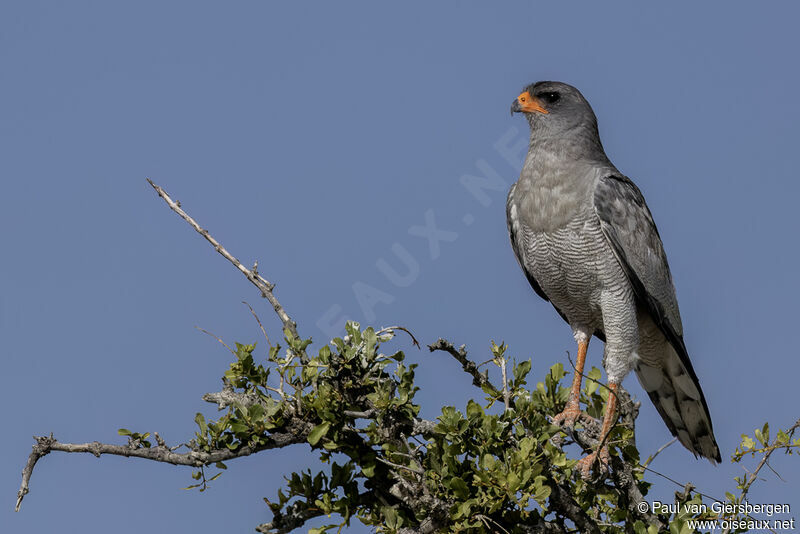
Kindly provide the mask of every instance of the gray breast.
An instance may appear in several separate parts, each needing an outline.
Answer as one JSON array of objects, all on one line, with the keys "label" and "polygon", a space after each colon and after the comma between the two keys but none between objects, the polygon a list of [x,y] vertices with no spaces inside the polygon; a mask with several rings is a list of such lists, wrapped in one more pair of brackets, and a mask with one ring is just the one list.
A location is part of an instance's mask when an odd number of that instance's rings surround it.
[{"label": "gray breast", "polygon": [[603,292],[624,291],[625,276],[601,232],[599,222],[593,212],[582,212],[560,228],[536,231],[523,225],[525,267],[529,270],[553,304],[566,316],[570,324],[588,327],[592,331],[603,330],[603,318],[600,305]]}]

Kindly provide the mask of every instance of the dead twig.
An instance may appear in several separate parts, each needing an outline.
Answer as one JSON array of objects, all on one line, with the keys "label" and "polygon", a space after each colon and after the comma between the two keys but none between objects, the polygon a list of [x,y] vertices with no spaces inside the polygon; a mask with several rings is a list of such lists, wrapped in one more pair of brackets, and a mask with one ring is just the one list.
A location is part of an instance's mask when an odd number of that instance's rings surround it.
[{"label": "dead twig", "polygon": [[272,347],[272,344],[266,331],[258,316],[250,304],[245,301],[241,302],[247,306],[257,322],[269,346]]},{"label": "dead twig", "polygon": [[661,452],[673,444],[677,441],[677,437],[675,437],[663,445],[652,455],[646,460],[642,467],[646,468]]},{"label": "dead twig", "polygon": [[269,435],[267,443],[256,447],[244,446],[234,450],[226,449],[217,449],[209,452],[193,450],[185,453],[178,453],[160,444],[156,447],[132,447],[128,444],[120,445],[95,442],[76,444],[59,442],[52,435],[44,437],[33,437],[36,440],[22,473],[22,482],[18,492],[15,510],[19,511],[23,499],[29,491],[29,483],[35,466],[39,459],[53,451],[72,453],[90,453],[99,458],[102,454],[129,457],[135,457],[174,465],[187,466],[198,468],[209,464],[249,455],[264,450],[284,447],[293,444],[305,442],[314,425],[297,419],[285,432],[276,432]]},{"label": "dead twig", "polygon": [[210,332],[198,326],[195,326],[195,328],[204,333],[215,339],[220,343],[230,352],[235,356],[236,356],[236,352],[231,349],[221,338]]},{"label": "dead twig", "polygon": [[501,390],[493,385],[488,378],[488,373],[484,374],[480,373],[475,363],[468,359],[466,350],[464,345],[456,349],[452,343],[444,339],[440,338],[428,347],[431,352],[438,351],[436,350],[447,352],[457,360],[461,365],[463,370],[473,377],[473,384],[478,387],[483,389],[484,386],[488,387],[496,394],[500,394]]},{"label": "dead twig", "polygon": [[503,384],[503,388],[502,388],[505,411],[510,411],[510,401],[511,397],[510,392],[508,387],[507,370],[507,363],[505,357],[501,357],[494,362],[500,367],[502,376]]},{"label": "dead twig", "polygon": [[270,302],[285,328],[289,330],[295,338],[299,338],[297,331],[296,324],[289,316],[272,291],[275,286],[255,271],[247,268],[236,258],[231,254],[214,238],[191,217],[167,194],[165,190],[148,178],[148,182],[167,205],[199,233],[213,246],[215,250],[229,261],[253,284],[258,288],[262,296]]}]

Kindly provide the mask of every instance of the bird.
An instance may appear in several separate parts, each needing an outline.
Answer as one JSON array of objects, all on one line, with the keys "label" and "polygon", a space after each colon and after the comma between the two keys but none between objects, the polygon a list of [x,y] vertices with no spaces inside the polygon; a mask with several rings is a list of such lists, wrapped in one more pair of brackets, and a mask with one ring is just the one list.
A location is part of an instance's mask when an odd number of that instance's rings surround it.
[{"label": "bird", "polygon": [[615,421],[618,387],[632,369],[672,435],[689,451],[714,463],[721,461],[708,406],[686,348],[676,293],[663,244],[651,213],[639,188],[613,165],[602,147],[595,112],[579,90],[563,82],[541,81],[525,87],[511,104],[511,114],[523,113],[530,127],[529,147],[518,181],[511,186],[506,203],[507,222],[513,253],[536,294],[552,304],[571,329],[578,346],[574,377],[565,409],[553,418],[555,424],[572,427],[583,415],[580,409],[580,389],[589,341],[594,336],[604,342],[603,365],[606,371],[609,393],[601,430],[600,447],[579,460],[577,467],[583,478],[589,478],[595,465],[607,471],[610,458],[606,441]]}]

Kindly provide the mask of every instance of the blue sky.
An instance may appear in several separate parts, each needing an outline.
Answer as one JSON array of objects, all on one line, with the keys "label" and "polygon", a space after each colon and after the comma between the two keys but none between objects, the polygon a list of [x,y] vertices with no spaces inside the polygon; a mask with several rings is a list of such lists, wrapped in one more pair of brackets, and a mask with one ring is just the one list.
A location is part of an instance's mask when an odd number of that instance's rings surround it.
[{"label": "blue sky", "polygon": [[[673,269],[690,353],[708,400],[724,460],[717,468],[675,445],[661,454],[654,468],[720,497],[743,470],[726,462],[741,435],[768,421],[784,428],[800,417],[797,405],[797,204],[798,88],[796,5],[786,2],[756,9],[749,3],[688,3],[646,7],[640,3],[404,3],[402,7],[367,3],[220,4],[207,2],[26,2],[0,7],[0,216],[4,250],[0,270],[0,345],[5,413],[0,468],[5,504],[0,509],[3,532],[127,532],[156,531],[247,532],[270,516],[260,497],[274,497],[284,474],[315,464],[304,446],[230,462],[229,470],[204,495],[179,489],[191,482],[190,470],[142,461],[54,453],[40,461],[21,513],[11,511],[32,436],[52,432],[62,442],[118,441],[117,427],[159,432],[171,443],[190,439],[195,411],[216,412],[199,397],[218,388],[230,355],[195,325],[231,341],[256,342],[261,333],[241,300],[254,304],[274,336],[279,325],[253,288],[154,195],[144,177],[159,183],[246,265],[256,260],[303,334],[322,342],[342,315],[376,325],[403,324],[428,344],[440,336],[468,345],[474,359],[485,360],[490,339],[505,340],[519,359],[533,358],[534,377],[575,351],[569,329],[548,305],[532,293],[513,258],[505,229],[504,198],[521,165],[513,146],[528,137],[524,119],[507,115],[510,103],[524,85],[540,79],[563,80],[579,87],[597,112],[602,139],[612,161],[641,187],[656,218]],[[462,406],[478,393],[454,362],[436,353],[408,351],[417,363],[424,415],[434,418],[442,405]],[[800,512],[800,467],[794,457],[774,461],[785,482],[768,473],[751,491],[751,503],[789,503]],[[668,432],[633,376],[624,385],[643,402],[636,438],[645,455],[669,440]],[[462,177],[489,172],[505,183],[501,190],[471,195]],[[653,476],[652,496],[670,499],[677,486]],[[432,249],[419,230],[431,223],[445,233]],[[589,363],[600,367],[601,343],[590,346]],[[359,305],[368,292],[375,305]]]}]

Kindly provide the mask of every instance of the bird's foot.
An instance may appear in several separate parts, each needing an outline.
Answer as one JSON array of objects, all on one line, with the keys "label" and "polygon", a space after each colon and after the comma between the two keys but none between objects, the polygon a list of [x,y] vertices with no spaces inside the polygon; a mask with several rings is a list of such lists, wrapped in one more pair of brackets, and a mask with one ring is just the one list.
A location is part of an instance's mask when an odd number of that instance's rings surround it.
[{"label": "bird's foot", "polygon": [[552,418],[552,423],[554,424],[572,429],[578,420],[588,416],[580,410],[580,406],[578,401],[568,401],[563,411]]},{"label": "bird's foot", "polygon": [[607,473],[610,457],[607,446],[603,446],[599,451],[592,452],[580,460],[578,462],[576,466],[581,475],[584,480],[590,479],[592,468],[597,461],[601,473]]}]

